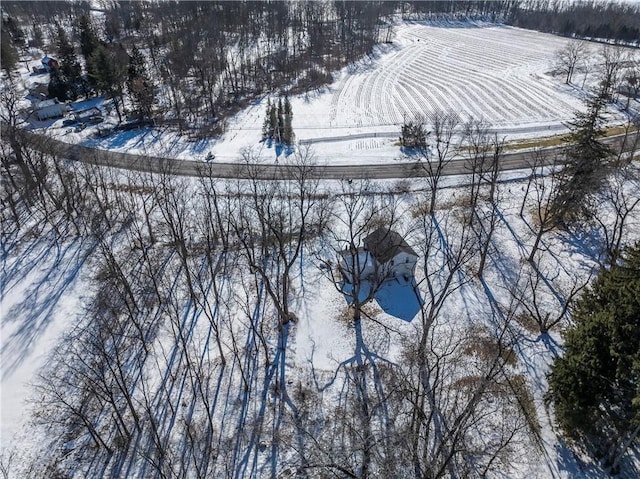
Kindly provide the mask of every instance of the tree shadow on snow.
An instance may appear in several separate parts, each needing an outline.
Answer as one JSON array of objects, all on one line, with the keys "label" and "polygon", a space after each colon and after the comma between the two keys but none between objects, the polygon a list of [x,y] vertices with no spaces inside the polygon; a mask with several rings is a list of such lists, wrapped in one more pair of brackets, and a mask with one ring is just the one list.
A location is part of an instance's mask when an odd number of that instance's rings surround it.
[{"label": "tree shadow on snow", "polygon": [[42,275],[25,290],[23,297],[19,302],[11,306],[4,314],[6,322],[19,321],[20,323],[8,336],[3,338],[0,356],[3,365],[2,372],[3,377],[10,376],[30,354],[37,341],[46,330],[52,320],[63,296],[74,283],[87,257],[89,249],[84,248],[80,242],[74,242],[66,245],[62,248],[49,248],[47,254],[39,257],[40,264],[49,263]]}]

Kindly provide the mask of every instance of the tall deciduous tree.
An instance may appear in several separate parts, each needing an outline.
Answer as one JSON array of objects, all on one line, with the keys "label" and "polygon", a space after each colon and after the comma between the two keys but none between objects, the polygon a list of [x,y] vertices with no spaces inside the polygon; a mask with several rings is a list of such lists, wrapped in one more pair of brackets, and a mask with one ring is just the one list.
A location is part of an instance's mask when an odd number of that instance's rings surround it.
[{"label": "tall deciduous tree", "polygon": [[571,82],[573,74],[578,63],[582,61],[582,59],[588,55],[588,49],[586,43],[583,41],[577,41],[579,42],[571,41],[564,47],[556,52],[556,68],[561,72],[566,74],[566,78],[565,83],[568,84]]},{"label": "tall deciduous tree", "polygon": [[597,448],[608,466],[616,470],[628,447],[636,441],[640,432],[640,319],[640,242],[625,252],[620,259],[603,270],[592,286],[578,302],[574,315],[575,327],[567,332],[564,355],[556,360],[549,376],[549,398],[554,402],[556,417],[561,427],[568,436],[583,440],[586,444]]}]

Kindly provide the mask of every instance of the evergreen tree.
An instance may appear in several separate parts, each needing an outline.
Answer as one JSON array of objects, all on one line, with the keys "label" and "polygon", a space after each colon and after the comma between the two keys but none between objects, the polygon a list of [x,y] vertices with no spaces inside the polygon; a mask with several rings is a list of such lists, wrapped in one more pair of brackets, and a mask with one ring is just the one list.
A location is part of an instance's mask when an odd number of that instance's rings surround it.
[{"label": "evergreen tree", "polygon": [[10,79],[14,69],[15,69],[19,58],[17,50],[12,41],[10,34],[3,24],[1,31],[0,42],[0,62]]},{"label": "evergreen tree", "polygon": [[401,128],[400,142],[403,147],[412,148],[425,149],[427,146],[427,137],[431,133],[427,131],[424,121],[407,121],[406,119]]},{"label": "evergreen tree", "polygon": [[265,111],[265,118],[263,123],[262,134],[263,139],[267,139],[272,138],[273,134],[272,126],[270,121],[271,107],[271,103],[270,98],[267,98],[267,103]]},{"label": "evergreen tree", "polygon": [[283,143],[290,145],[293,143],[294,137],[292,126],[292,110],[290,102],[288,97],[285,97],[284,106],[284,121],[282,139]]},{"label": "evergreen tree", "polygon": [[608,162],[612,153],[612,149],[600,140],[605,131],[603,126],[605,122],[604,111],[606,99],[603,94],[586,100],[587,112],[577,112],[574,120],[569,123],[571,130],[571,146],[566,150],[567,162],[561,174],[558,194],[552,208],[552,213],[557,224],[566,224],[575,220],[582,214],[587,207],[587,199],[599,190],[609,170]]},{"label": "evergreen tree", "polygon": [[271,104],[269,112],[269,123],[270,139],[277,139],[277,130],[278,122],[277,109],[275,104]]},{"label": "evergreen tree", "polygon": [[56,41],[58,50],[58,59],[59,67],[51,71],[49,88],[49,96],[57,98],[62,101],[76,98],[78,93],[82,87],[82,83],[81,68],[76,55],[75,50],[68,37],[65,30],[60,26],[57,27]]},{"label": "evergreen tree", "polygon": [[131,52],[129,59],[128,76],[130,80],[138,77],[142,77],[148,80],[148,77],[145,58],[141,51],[134,45]]},{"label": "evergreen tree", "polygon": [[144,56],[134,44],[129,60],[127,87],[137,113],[147,118],[151,117],[153,105],[155,101],[154,85],[148,75]]},{"label": "evergreen tree", "polygon": [[33,27],[33,38],[30,43],[30,46],[37,48],[42,48],[44,45],[44,38],[42,30],[38,24],[34,22]]},{"label": "evergreen tree", "polygon": [[16,46],[23,46],[25,37],[24,33],[17,23],[13,17],[10,16],[2,19],[2,27],[9,35],[13,44]]},{"label": "evergreen tree", "polygon": [[282,99],[280,98],[278,99],[277,114],[276,139],[278,142],[282,142],[284,126],[284,121],[283,108]]},{"label": "evergreen tree", "polygon": [[72,99],[74,95],[68,82],[64,78],[60,72],[60,70],[52,70],[50,73],[50,80],[48,86],[48,93],[49,97],[56,98],[61,101],[66,101]]},{"label": "evergreen tree", "polygon": [[97,48],[101,46],[101,43],[95,31],[90,18],[86,15],[83,15],[79,18],[77,27],[79,32],[81,53],[88,65],[89,59]]},{"label": "evergreen tree", "polygon": [[575,327],[565,334],[565,354],[556,360],[549,375],[549,398],[554,402],[557,421],[567,435],[599,450],[608,466],[615,470],[628,447],[637,440],[640,429],[640,242],[635,247],[628,249],[619,260],[603,270],[592,286],[577,303],[574,315]]},{"label": "evergreen tree", "polygon": [[281,97],[278,99],[277,106],[268,99],[265,114],[265,118],[263,124],[263,139],[272,139],[283,144],[290,145],[293,143],[294,135],[292,128],[292,109],[288,97],[285,97],[284,104]]},{"label": "evergreen tree", "polygon": [[100,46],[94,51],[89,60],[90,70],[90,75],[97,89],[112,99],[118,115],[119,121],[122,121],[122,96],[125,82],[127,78],[128,66],[128,55],[122,50],[116,48],[110,49]]},{"label": "evergreen tree", "polygon": [[81,68],[75,50],[68,37],[65,30],[60,26],[57,27],[57,40],[59,69],[59,73],[63,81],[72,84],[81,80]]}]

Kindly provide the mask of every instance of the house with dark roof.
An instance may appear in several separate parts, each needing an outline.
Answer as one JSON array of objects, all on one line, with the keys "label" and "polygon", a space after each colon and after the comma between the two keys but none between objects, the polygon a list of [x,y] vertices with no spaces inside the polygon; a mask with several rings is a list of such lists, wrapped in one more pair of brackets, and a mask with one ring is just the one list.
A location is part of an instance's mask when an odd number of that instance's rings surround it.
[{"label": "house with dark roof", "polygon": [[382,227],[369,234],[363,241],[364,246],[356,249],[355,251],[348,249],[340,252],[339,267],[346,281],[352,284],[355,277],[361,280],[372,280],[380,282],[393,278],[403,278],[407,280],[413,277],[418,255],[404,239],[400,234],[387,228]]}]

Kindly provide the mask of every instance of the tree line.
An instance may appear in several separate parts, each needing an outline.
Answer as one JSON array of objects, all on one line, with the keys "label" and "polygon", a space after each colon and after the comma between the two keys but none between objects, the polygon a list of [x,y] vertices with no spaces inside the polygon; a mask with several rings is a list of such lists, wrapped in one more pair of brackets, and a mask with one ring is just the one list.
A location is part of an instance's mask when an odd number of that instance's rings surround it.
[{"label": "tree line", "polygon": [[558,2],[551,0],[538,0],[530,2],[522,2],[515,5],[507,22],[515,26],[573,37],[601,40],[610,42],[640,45],[640,11],[638,5],[630,2]]}]

